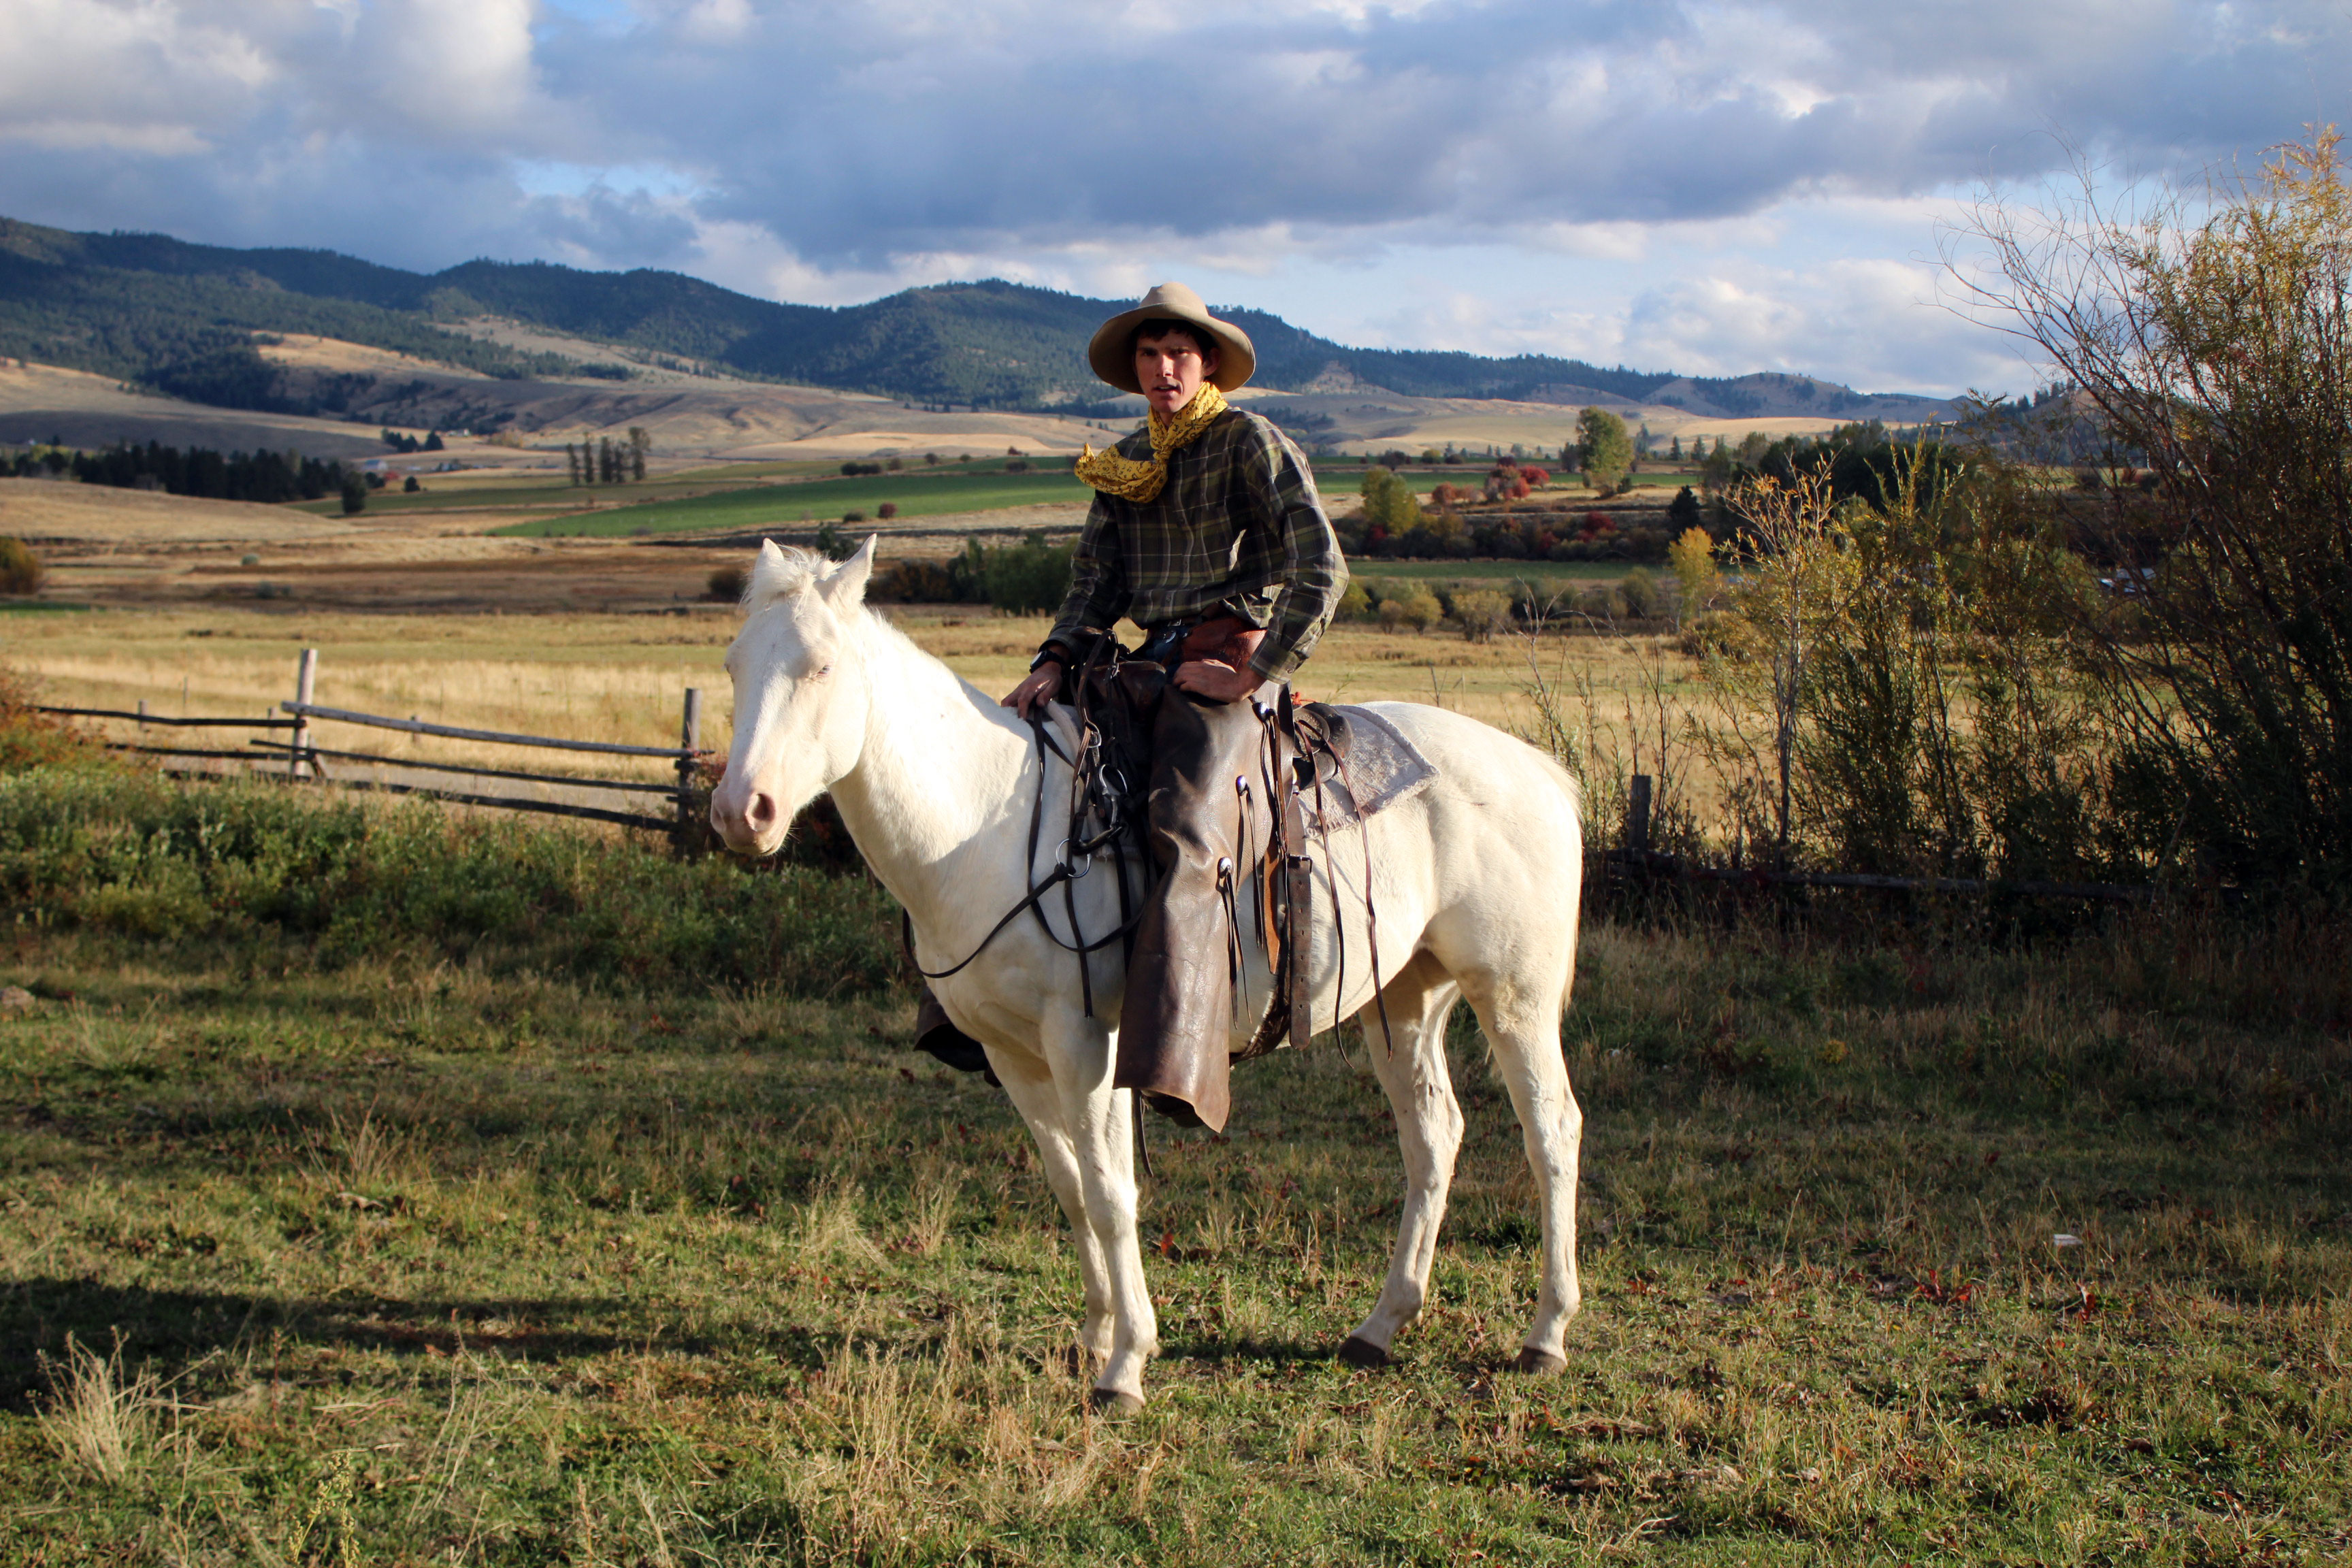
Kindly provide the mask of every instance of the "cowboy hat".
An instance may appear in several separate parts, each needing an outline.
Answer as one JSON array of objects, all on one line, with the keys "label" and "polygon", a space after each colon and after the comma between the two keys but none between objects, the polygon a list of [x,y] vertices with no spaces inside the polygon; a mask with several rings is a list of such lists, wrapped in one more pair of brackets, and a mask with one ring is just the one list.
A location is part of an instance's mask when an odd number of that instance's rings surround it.
[{"label": "cowboy hat", "polygon": [[1142,389],[1135,370],[1132,337],[1136,328],[1149,320],[1171,320],[1200,327],[1220,348],[1217,372],[1209,379],[1223,392],[1232,392],[1248,382],[1255,370],[1255,350],[1247,335],[1237,327],[1210,315],[1199,294],[1182,283],[1170,282],[1153,286],[1137,307],[1108,319],[1093,336],[1088,350],[1089,363],[1099,378],[1124,391],[1140,394]]}]

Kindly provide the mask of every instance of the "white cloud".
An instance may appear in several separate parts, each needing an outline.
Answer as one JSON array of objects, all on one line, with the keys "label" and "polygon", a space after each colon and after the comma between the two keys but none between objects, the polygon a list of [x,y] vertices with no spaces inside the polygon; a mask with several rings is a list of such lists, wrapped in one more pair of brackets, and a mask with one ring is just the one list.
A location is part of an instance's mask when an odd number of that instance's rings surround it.
[{"label": "white cloud", "polygon": [[1991,0],[1968,8],[1824,0],[1800,10],[1754,0],[1698,0],[1637,9],[1594,0],[14,0],[0,71],[0,212],[78,227],[156,227],[220,243],[322,244],[409,266],[439,266],[477,254],[680,268],[752,291],[835,302],[916,281],[991,273],[1112,295],[1187,270],[1320,331],[1437,346],[1548,348],[1688,369],[1795,361],[1808,341],[1853,374],[1949,387],[1974,376],[1977,350],[1906,314],[1936,214],[1973,180],[2027,181],[2065,161],[2065,138],[2127,171],[2189,174],[2343,114],[2352,31],[2340,9],[2300,0]]}]

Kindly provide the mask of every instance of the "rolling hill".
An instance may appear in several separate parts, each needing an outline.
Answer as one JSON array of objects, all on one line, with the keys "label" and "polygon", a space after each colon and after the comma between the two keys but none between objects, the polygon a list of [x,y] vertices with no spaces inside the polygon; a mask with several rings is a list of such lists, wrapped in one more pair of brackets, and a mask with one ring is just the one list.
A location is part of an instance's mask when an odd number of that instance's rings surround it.
[{"label": "rolling hill", "polygon": [[[490,378],[629,381],[655,371],[803,384],[961,408],[1133,414],[1135,401],[1108,400],[1084,363],[1085,342],[1117,303],[993,279],[913,289],[858,306],[826,308],[765,301],[667,271],[591,272],[547,263],[467,262],[434,274],[413,273],[322,250],[223,248],[150,234],[77,233],[0,218],[0,355],[96,373],[218,406],[304,415],[342,415],[373,399],[331,376],[296,376],[257,350],[257,335],[308,334],[378,349]],[[1532,354],[1501,359],[1460,353],[1355,349],[1328,341],[1260,310],[1221,310],[1249,332],[1260,353],[1257,386],[1298,395],[1385,391],[1418,399],[1498,399],[1570,405],[1591,401],[1662,405],[1708,417],[1830,416],[1908,422],[1935,416],[1936,400],[1872,394],[1791,374],[1698,379]],[[500,329],[517,326],[576,341],[570,353],[500,342]]]}]

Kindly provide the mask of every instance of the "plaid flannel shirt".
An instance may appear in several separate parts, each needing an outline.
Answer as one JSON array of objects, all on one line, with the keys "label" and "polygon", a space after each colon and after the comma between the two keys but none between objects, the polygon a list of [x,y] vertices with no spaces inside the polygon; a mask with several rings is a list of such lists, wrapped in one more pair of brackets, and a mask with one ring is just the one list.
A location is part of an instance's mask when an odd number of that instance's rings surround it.
[{"label": "plaid flannel shirt", "polygon": [[[1349,576],[1337,537],[1322,508],[1308,463],[1296,444],[1262,416],[1233,408],[1170,458],[1167,482],[1158,498],[1144,505],[1097,491],[1075,552],[1073,586],[1048,638],[1075,650],[1126,616],[1143,626],[1227,610],[1268,633],[1251,659],[1251,668],[1268,681],[1285,679],[1307,658],[1335,612]],[[1120,454],[1146,462],[1151,458],[1148,430],[1139,430],[1115,445]]]}]

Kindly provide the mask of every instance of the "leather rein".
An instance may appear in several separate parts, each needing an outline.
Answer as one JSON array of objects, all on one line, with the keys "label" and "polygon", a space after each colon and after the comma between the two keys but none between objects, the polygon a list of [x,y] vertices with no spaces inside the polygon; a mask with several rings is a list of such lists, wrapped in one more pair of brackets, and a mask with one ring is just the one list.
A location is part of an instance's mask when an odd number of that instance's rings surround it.
[{"label": "leather rein", "polygon": [[[1047,753],[1069,767],[1071,778],[1066,827],[1051,870],[1003,915],[963,960],[941,971],[924,970],[915,953],[910,913],[901,908],[902,942],[908,963],[926,979],[948,978],[969,966],[1024,912],[1033,913],[1045,935],[1058,947],[1078,955],[1086,1016],[1094,1016],[1088,954],[1130,936],[1144,917],[1146,906],[1129,892],[1127,872],[1129,856],[1118,840],[1132,837],[1136,853],[1150,866],[1149,847],[1128,809],[1131,791],[1121,769],[1104,755],[1105,732],[1092,719],[1088,676],[1099,660],[1091,658],[1075,680],[1079,738],[1077,757],[1067,754],[1035,711],[1027,717],[1038,754],[1039,776],[1032,805],[1024,866],[1034,869],[1038,860],[1048,784]],[[1075,883],[1090,873],[1097,854],[1107,851],[1117,868],[1121,920],[1109,932],[1090,942],[1086,938],[1076,906]],[[1062,889],[1073,939],[1066,942],[1045,917],[1043,902],[1056,888]],[[1086,831],[1090,821],[1100,824],[1091,832]]]}]

